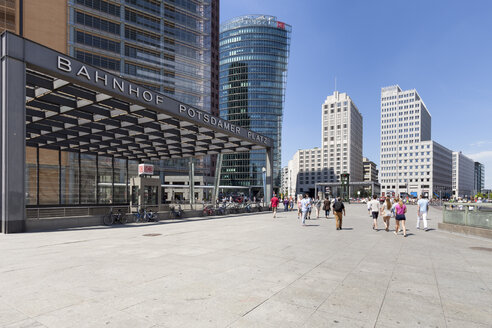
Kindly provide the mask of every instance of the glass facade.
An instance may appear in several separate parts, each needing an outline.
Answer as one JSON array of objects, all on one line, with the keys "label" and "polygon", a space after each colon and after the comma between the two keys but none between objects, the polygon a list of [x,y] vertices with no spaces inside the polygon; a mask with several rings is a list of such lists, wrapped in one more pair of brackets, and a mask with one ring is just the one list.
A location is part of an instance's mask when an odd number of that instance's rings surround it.
[{"label": "glass facade", "polygon": [[[26,204],[31,207],[42,205],[49,206],[101,205],[105,204],[128,205],[130,201],[130,193],[129,186],[131,178],[138,175],[138,162],[133,160],[92,154],[33,147],[26,147]],[[188,176],[188,169],[179,170],[175,169],[188,167],[189,159],[174,159],[149,162],[154,165],[154,174],[160,177],[161,183],[164,184],[168,175],[176,176],[177,175]],[[204,175],[209,169],[208,157],[194,159],[196,175]],[[163,204],[167,199],[162,199]]]},{"label": "glass facade", "polygon": [[[219,39],[220,66],[219,79],[219,102],[220,116],[238,125],[259,133],[274,140],[273,158],[274,186],[280,187],[281,163],[281,135],[283,108],[290,44],[291,26],[279,21],[274,16],[253,15],[235,18],[221,25]],[[262,178],[262,168],[266,166],[266,155],[264,150],[253,150],[248,152],[224,155],[221,178],[221,185],[261,187],[263,185]]]},{"label": "glass facade", "polygon": [[69,0],[69,54],[86,63],[113,71],[129,80],[161,92],[195,107],[210,112],[211,104],[211,41],[212,21],[211,17],[212,5],[210,1],[190,0],[123,0],[119,1],[91,0]]}]

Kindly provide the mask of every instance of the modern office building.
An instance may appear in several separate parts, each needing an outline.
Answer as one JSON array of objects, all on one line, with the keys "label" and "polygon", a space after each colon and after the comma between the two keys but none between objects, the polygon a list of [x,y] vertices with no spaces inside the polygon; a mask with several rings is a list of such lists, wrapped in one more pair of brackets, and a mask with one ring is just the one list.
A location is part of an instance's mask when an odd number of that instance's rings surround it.
[{"label": "modern office building", "polygon": [[454,198],[468,198],[473,196],[474,192],[475,162],[460,152],[452,152],[452,192]]},{"label": "modern office building", "polygon": [[423,101],[416,90],[402,90],[399,85],[381,88],[381,136],[380,179],[382,195],[394,195],[416,197],[420,194],[426,194],[430,197],[451,197],[452,169],[452,151],[431,140],[431,116]]},{"label": "modern office building", "polygon": [[218,54],[219,0],[204,1],[196,0],[123,0],[119,1],[109,0],[9,0],[0,5],[0,12],[5,11],[5,18],[0,17],[0,24],[22,36],[74,57],[84,62],[113,72],[134,82],[165,94],[205,111],[218,114]]},{"label": "modern office building", "polygon": [[0,1],[0,33],[6,30],[18,34],[20,25],[19,19],[20,15],[19,16],[20,5],[19,1],[11,0]]},{"label": "modern office building", "polygon": [[[265,178],[266,202],[273,191],[273,140],[134,82],[54,50],[5,31],[0,39],[2,69],[0,87],[2,91],[0,135],[2,142],[0,164],[1,228],[3,233],[18,232],[27,230],[101,224],[102,216],[111,211],[148,208],[165,211],[164,194],[182,189],[184,181],[166,179],[160,165],[154,172],[149,164],[165,160],[169,163],[223,153],[265,149],[266,155]],[[194,164],[190,161],[187,193],[193,200],[197,195],[197,184],[205,183],[204,179],[194,181]],[[215,195],[220,187],[214,182]],[[171,187],[162,184],[168,182]]]},{"label": "modern office building", "polygon": [[279,192],[280,194],[284,195],[288,195],[288,166],[284,167],[283,167],[281,171],[281,186]]},{"label": "modern office building", "polygon": [[479,162],[475,162],[474,165],[474,193],[482,192],[485,188],[484,184],[485,180],[485,171],[484,166],[483,164]]},{"label": "modern office building", "polygon": [[[276,188],[280,187],[281,162],[281,137],[283,110],[290,45],[291,26],[283,22],[278,21],[276,17],[264,15],[249,15],[232,19],[222,24],[220,28],[220,116],[239,126],[247,128],[267,136],[274,140],[274,157],[273,161]],[[261,151],[249,151],[241,153],[225,155],[222,166],[221,184],[235,186],[250,186],[254,191],[261,192],[262,180],[262,168],[265,164],[265,154]]]},{"label": "modern office building", "polygon": [[363,125],[362,116],[355,104],[347,93],[342,93],[335,91],[332,95],[328,96],[322,106],[322,167],[333,169],[323,171],[326,182],[335,182],[340,181],[340,174],[345,173],[350,173],[350,181],[363,182],[363,160],[362,156],[363,140]]},{"label": "modern office building", "polygon": [[[76,58],[83,62],[106,70],[137,84],[170,96],[189,105],[218,116],[218,82],[219,58],[218,49],[219,27],[219,0],[204,1],[196,0],[59,0],[12,0],[0,2],[0,26],[29,39]],[[164,185],[166,175],[188,176],[188,160],[168,160],[153,160],[156,174],[160,175]],[[193,157],[197,175],[210,176],[213,172],[215,155]],[[52,176],[56,176],[55,169],[60,166],[57,152],[41,151],[41,158],[46,168],[51,167],[54,171],[41,177],[42,183],[48,183]],[[129,198],[101,192],[97,199],[95,189],[105,187],[92,183],[86,187],[93,191],[86,203],[103,203],[120,199],[125,202]],[[33,191],[28,194],[28,205],[64,204],[66,200],[58,198],[54,192],[49,197],[32,197]],[[37,148],[27,147],[28,166],[35,167]],[[104,162],[95,159],[95,166],[99,172],[104,172]],[[30,189],[36,188],[33,179],[28,179]],[[131,174],[137,174],[135,167],[130,165]]]},{"label": "modern office building", "polygon": [[377,166],[374,162],[369,160],[368,158],[364,157],[363,159],[363,163],[364,177],[363,181],[369,181],[378,182],[378,173]]},{"label": "modern office building", "polygon": [[306,192],[315,195],[318,183],[340,183],[341,174],[346,173],[350,174],[350,182],[363,182],[362,131],[362,116],[353,101],[347,94],[336,91],[332,95],[328,96],[321,107],[321,122],[322,147],[302,150],[298,150],[288,164],[289,174],[289,193],[293,195]]},{"label": "modern office building", "polygon": [[315,189],[316,183],[322,182],[326,182],[327,177],[333,173],[332,169],[322,167],[322,149],[317,147],[310,149],[298,150],[289,162],[288,167],[289,173],[288,186],[289,195],[295,195],[308,192],[313,196],[315,195]]}]

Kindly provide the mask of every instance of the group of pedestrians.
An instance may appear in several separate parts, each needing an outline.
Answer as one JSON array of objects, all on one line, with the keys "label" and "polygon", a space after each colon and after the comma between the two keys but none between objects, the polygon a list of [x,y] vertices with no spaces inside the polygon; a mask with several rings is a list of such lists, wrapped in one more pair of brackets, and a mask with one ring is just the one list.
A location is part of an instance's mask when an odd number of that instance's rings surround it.
[{"label": "group of pedestrians", "polygon": [[[390,229],[390,222],[391,218],[395,218],[395,229],[394,233],[397,235],[402,231],[404,237],[407,237],[405,221],[406,223],[406,218],[407,208],[402,199],[386,197],[381,204],[376,194],[367,204],[369,215],[372,219],[372,229],[379,232],[377,218],[382,217],[385,228],[384,230],[388,232]],[[323,202],[319,197],[312,199],[307,192],[304,196],[299,196],[297,201],[298,215],[298,219],[302,219],[302,225],[305,226],[307,220],[311,219],[311,214],[313,207],[316,212],[316,218],[320,217],[321,205],[327,219],[332,209],[336,221],[336,230],[342,230],[342,224],[343,218],[346,214],[344,205],[340,197],[331,199],[327,196]],[[423,221],[423,230],[428,231],[427,216],[429,208],[429,202],[426,195],[422,195],[417,203],[417,223],[416,228],[420,230],[420,221]],[[274,195],[271,201],[271,205],[273,213],[273,217],[276,218],[277,210],[280,200]],[[293,201],[292,199],[286,203],[284,198],[284,205],[287,209]]]},{"label": "group of pedestrians", "polygon": [[312,209],[314,206],[316,213],[316,218],[320,218],[319,217],[321,210],[322,205],[325,212],[325,218],[328,218],[331,209],[332,207],[336,220],[336,226],[337,230],[342,230],[342,215],[345,216],[345,208],[343,203],[340,198],[334,199],[332,203],[328,197],[322,202],[320,198],[318,197],[312,200],[308,193],[303,195],[303,198],[299,197],[298,202],[298,218],[302,218],[302,225],[305,226],[306,224],[306,220],[311,218]]},{"label": "group of pedestrians", "polygon": [[[385,231],[389,231],[391,218],[395,218],[395,230],[394,232],[397,236],[400,231],[404,232],[402,236],[407,237],[406,228],[406,218],[407,208],[402,199],[396,197],[393,199],[387,196],[381,205],[376,195],[374,195],[372,200],[367,203],[369,215],[373,219],[372,230],[379,231],[377,224],[378,215],[381,215],[385,226]],[[423,227],[425,231],[428,231],[427,219],[427,215],[429,208],[429,202],[426,195],[422,195],[417,203],[417,223],[416,228],[420,230],[420,221],[423,221]]]}]

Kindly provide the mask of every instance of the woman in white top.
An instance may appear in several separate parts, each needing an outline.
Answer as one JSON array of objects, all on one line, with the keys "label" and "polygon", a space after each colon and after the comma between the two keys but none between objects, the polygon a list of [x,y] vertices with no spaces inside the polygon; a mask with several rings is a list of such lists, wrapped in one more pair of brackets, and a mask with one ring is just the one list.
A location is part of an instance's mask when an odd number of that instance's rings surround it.
[{"label": "woman in white top", "polygon": [[391,201],[389,197],[386,197],[385,201],[382,207],[381,208],[381,214],[383,218],[383,221],[385,225],[385,231],[389,231],[389,224],[392,213],[392,206]]}]

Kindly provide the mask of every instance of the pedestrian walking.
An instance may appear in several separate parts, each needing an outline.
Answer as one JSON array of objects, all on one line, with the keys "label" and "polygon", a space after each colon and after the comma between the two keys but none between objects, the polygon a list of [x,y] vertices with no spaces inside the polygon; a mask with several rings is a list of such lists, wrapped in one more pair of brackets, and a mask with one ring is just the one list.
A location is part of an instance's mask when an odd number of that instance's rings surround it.
[{"label": "pedestrian walking", "polygon": [[271,200],[271,205],[273,213],[273,218],[276,218],[277,210],[277,208],[279,204],[279,200],[274,193],[273,196]]},{"label": "pedestrian walking", "polygon": [[312,203],[313,202],[311,197],[310,197],[308,193],[307,195],[308,199],[308,203],[307,207],[308,205],[307,219],[309,220],[311,219]]},{"label": "pedestrian walking", "polygon": [[333,205],[333,212],[336,219],[336,229],[338,230],[342,230],[342,218],[346,215],[345,208],[345,207],[339,196],[335,201]]},{"label": "pedestrian walking", "polygon": [[380,204],[378,198],[377,200],[377,195],[373,195],[373,199],[368,203],[368,207],[370,211],[371,215],[371,216],[373,219],[373,227],[372,225],[373,230],[374,230],[378,231],[377,227],[377,223],[378,215],[380,211]]},{"label": "pedestrian walking", "polygon": [[400,223],[402,225],[403,231],[403,236],[406,237],[406,235],[407,237],[405,224],[406,218],[405,214],[407,210],[406,206],[401,199],[400,199],[398,203],[396,204],[395,209],[395,217],[396,223],[395,234],[398,235]]},{"label": "pedestrian walking", "polygon": [[371,206],[370,202],[371,200],[369,196],[367,199],[367,208],[369,216],[370,217],[372,217],[371,208]]},{"label": "pedestrian walking", "polygon": [[302,215],[302,198],[303,200],[302,196],[299,195],[298,198],[297,203],[298,219],[300,219]]},{"label": "pedestrian walking", "polygon": [[423,222],[424,230],[428,232],[427,217],[429,206],[429,202],[426,195],[421,195],[421,196],[417,203],[418,207],[417,215],[418,213],[416,228],[420,230],[420,221],[422,220]]},{"label": "pedestrian walking", "polygon": [[328,196],[327,195],[323,203],[323,209],[325,212],[325,217],[327,220],[330,213],[330,211],[331,203]]},{"label": "pedestrian walking", "polygon": [[321,208],[321,201],[319,197],[315,197],[317,198],[315,199],[313,204],[316,212],[316,218],[319,219],[319,216]]},{"label": "pedestrian walking", "polygon": [[283,201],[284,207],[284,211],[288,211],[289,201],[287,197],[285,197]]},{"label": "pedestrian walking", "polygon": [[381,214],[383,218],[383,221],[385,225],[385,231],[387,231],[388,233],[389,229],[390,220],[392,213],[392,206],[391,201],[389,197],[386,197],[385,201],[381,209]]},{"label": "pedestrian walking", "polygon": [[308,206],[309,206],[311,201],[308,194],[306,193],[301,201],[301,207],[300,205],[302,216],[302,224],[303,226],[307,225],[305,223],[308,212]]}]

